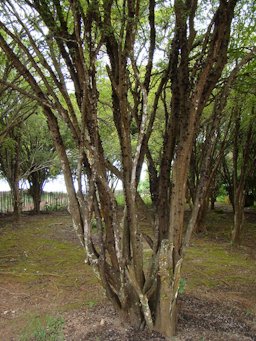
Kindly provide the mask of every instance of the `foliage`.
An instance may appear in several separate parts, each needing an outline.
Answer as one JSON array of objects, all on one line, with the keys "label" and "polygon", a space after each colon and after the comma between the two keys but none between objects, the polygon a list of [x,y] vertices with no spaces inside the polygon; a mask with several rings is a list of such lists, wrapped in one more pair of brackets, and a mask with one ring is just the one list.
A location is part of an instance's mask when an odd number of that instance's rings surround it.
[{"label": "foliage", "polygon": [[223,184],[219,187],[217,195],[217,201],[223,203],[227,203],[227,196],[228,194],[226,189],[225,184]]},{"label": "foliage", "polygon": [[138,190],[142,195],[149,194],[150,194],[150,190],[149,183],[148,179],[145,179],[139,182]]},{"label": "foliage", "polygon": [[123,207],[125,203],[125,200],[124,195],[122,191],[116,191],[115,196],[117,203],[119,206]]}]

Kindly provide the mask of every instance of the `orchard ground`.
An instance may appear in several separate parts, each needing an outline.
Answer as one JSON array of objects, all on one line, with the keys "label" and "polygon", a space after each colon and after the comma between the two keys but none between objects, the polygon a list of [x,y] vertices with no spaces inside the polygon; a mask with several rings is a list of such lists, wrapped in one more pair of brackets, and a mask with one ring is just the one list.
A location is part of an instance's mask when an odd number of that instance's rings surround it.
[{"label": "orchard ground", "polygon": [[[0,219],[0,340],[7,341],[49,340],[86,341],[119,341],[166,340],[160,335],[146,331],[138,332],[126,325],[122,325],[105,296],[92,269],[84,263],[84,252],[78,241],[72,228],[70,216],[65,212],[53,212],[36,216],[24,213],[18,223],[14,221],[12,216],[2,215]],[[182,340],[201,341],[252,341],[256,339],[256,209],[248,209],[245,214],[245,229],[242,246],[235,248],[230,244],[230,232],[232,224],[232,213],[228,206],[222,206],[209,212],[206,223],[206,232],[193,238],[183,269],[182,288],[179,300],[180,309],[176,341]],[[147,228],[147,222],[142,212],[140,218],[142,224]]]}]

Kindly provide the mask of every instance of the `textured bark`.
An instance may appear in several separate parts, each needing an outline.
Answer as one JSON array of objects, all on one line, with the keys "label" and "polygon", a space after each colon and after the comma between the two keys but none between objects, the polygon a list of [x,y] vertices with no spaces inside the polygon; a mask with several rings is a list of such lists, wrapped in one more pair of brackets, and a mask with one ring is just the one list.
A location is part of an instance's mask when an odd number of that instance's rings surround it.
[{"label": "textured bark", "polygon": [[32,196],[34,208],[34,213],[38,214],[39,212],[40,214],[40,208],[41,198],[43,190],[43,186],[46,179],[46,174],[44,169],[43,169],[31,173],[28,177],[29,183],[30,184],[29,193]]},{"label": "textured bark", "polygon": [[19,180],[16,180],[15,182],[9,183],[11,188],[11,192],[13,201],[13,211],[15,218],[16,219],[18,220],[19,219],[22,208],[21,195],[20,196]]},{"label": "textured bark", "polygon": [[235,197],[234,212],[234,223],[231,236],[232,243],[236,245],[240,245],[242,240],[242,236],[244,219],[244,201],[245,197],[244,192],[244,184],[240,183],[239,187],[237,188],[234,197]]},{"label": "textured bark", "polygon": [[40,207],[42,191],[40,187],[41,186],[36,186],[33,190],[32,197],[33,198],[34,212],[37,214],[41,213],[40,212]]}]

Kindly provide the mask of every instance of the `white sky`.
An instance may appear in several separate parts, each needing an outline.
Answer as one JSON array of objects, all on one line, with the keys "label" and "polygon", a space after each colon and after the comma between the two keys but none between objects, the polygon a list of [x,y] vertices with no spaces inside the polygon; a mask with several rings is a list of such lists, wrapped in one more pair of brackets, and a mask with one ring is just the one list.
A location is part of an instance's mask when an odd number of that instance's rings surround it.
[{"label": "white sky", "polygon": [[[44,189],[45,192],[65,192],[66,194],[66,189],[63,176],[59,175],[61,176],[57,176],[57,178],[49,181],[45,184]],[[8,184],[4,179],[0,179],[0,192],[5,191],[10,191],[10,188]],[[27,189],[28,186],[27,185],[23,183],[22,186],[23,189]]]},{"label": "white sky", "polygon": [[[46,192],[60,192],[67,193],[66,189],[63,175],[58,175],[55,179],[47,181],[43,189]],[[2,179],[0,179],[0,192],[5,191],[10,191],[10,188],[6,180]],[[146,164],[144,162],[142,170],[141,179],[142,180],[144,180],[146,176],[147,172],[146,168]],[[22,189],[28,189],[28,184],[24,181],[21,185]],[[117,185],[116,189],[121,189],[122,185],[120,181]]]}]

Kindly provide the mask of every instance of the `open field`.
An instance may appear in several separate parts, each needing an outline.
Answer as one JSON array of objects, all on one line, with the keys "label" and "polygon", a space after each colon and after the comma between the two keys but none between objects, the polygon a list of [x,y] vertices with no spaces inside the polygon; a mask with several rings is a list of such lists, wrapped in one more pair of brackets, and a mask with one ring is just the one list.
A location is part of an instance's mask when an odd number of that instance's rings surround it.
[{"label": "open field", "polygon": [[[145,331],[137,333],[125,326],[120,325],[118,318],[107,301],[94,273],[84,262],[84,251],[80,246],[72,229],[70,216],[64,212],[35,215],[24,214],[19,223],[15,223],[10,216],[0,216],[0,340],[6,341],[17,340],[25,341],[32,340],[86,340],[90,341],[125,340],[135,341],[144,340],[163,340],[160,336]],[[180,311],[177,340],[209,341],[226,340],[242,341],[256,340],[256,211],[251,210],[246,213],[244,243],[239,249],[235,249],[230,245],[229,236],[232,220],[231,212],[218,208],[215,212],[210,212],[207,219],[207,231],[199,236],[194,236],[183,270],[184,293],[180,297]]]}]

